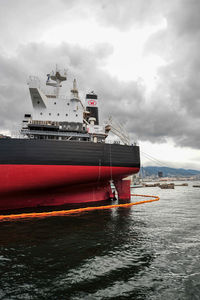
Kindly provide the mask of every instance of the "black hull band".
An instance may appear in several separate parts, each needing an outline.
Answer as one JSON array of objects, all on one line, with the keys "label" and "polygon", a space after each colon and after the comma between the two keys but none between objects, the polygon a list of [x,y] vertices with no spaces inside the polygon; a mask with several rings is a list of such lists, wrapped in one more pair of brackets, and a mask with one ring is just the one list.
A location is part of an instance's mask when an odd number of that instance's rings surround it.
[{"label": "black hull band", "polygon": [[2,139],[0,142],[0,164],[29,164],[36,165],[34,164],[51,165],[73,165],[108,166],[131,167],[139,168],[140,166],[139,146],[131,146],[115,144],[94,143],[88,142],[62,141],[37,140],[21,139]]}]

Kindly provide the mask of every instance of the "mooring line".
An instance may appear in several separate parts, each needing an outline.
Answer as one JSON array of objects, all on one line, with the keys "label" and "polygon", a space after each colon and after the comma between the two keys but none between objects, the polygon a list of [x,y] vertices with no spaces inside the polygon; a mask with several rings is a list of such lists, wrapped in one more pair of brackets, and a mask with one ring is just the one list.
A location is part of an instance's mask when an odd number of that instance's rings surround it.
[{"label": "mooring line", "polygon": [[93,207],[88,207],[75,209],[56,211],[49,212],[31,213],[14,214],[6,215],[0,215],[0,222],[3,221],[8,221],[21,219],[34,218],[42,218],[54,216],[63,216],[71,214],[74,214],[87,211],[100,210],[115,208],[124,208],[146,203],[157,201],[161,198],[157,197],[159,196],[147,195],[131,194],[131,196],[140,197],[148,197],[153,198],[153,199],[134,202],[122,204],[109,205]]}]

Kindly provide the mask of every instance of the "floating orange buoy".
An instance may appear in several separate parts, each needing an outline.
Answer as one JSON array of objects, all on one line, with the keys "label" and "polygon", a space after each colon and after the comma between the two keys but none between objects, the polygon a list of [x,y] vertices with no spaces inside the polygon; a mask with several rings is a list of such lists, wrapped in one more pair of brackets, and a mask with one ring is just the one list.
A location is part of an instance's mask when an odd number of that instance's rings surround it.
[{"label": "floating orange buoy", "polygon": [[42,218],[54,216],[63,216],[87,211],[108,209],[121,207],[120,208],[130,207],[134,205],[144,204],[145,203],[157,201],[161,198],[157,197],[159,196],[145,195],[131,194],[131,196],[140,197],[147,197],[152,198],[154,199],[140,201],[136,202],[127,203],[123,204],[109,205],[93,207],[88,207],[75,209],[56,211],[49,212],[31,213],[14,214],[6,215],[0,215],[0,221],[9,221],[22,219],[33,218]]}]

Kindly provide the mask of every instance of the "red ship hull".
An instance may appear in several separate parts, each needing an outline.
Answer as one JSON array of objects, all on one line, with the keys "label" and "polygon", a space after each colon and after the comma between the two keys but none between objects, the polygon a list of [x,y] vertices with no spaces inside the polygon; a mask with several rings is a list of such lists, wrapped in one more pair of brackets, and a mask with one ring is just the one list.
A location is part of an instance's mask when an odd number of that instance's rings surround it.
[{"label": "red ship hull", "polygon": [[0,210],[15,209],[32,207],[51,206],[55,206],[74,203],[80,203],[107,200],[111,195],[110,180],[118,181],[127,176],[138,172],[140,168],[134,167],[121,167],[99,166],[88,166],[66,165],[29,165],[5,164],[0,166],[0,195],[1,199],[0,204]]}]

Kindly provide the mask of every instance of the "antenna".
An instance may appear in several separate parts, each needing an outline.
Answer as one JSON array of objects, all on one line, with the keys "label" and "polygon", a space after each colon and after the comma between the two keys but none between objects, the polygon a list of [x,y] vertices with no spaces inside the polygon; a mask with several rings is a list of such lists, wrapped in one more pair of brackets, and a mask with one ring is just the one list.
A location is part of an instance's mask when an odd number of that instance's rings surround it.
[{"label": "antenna", "polygon": [[71,91],[72,94],[74,98],[80,99],[79,98],[78,92],[76,79],[74,79],[73,82],[73,87]]}]

